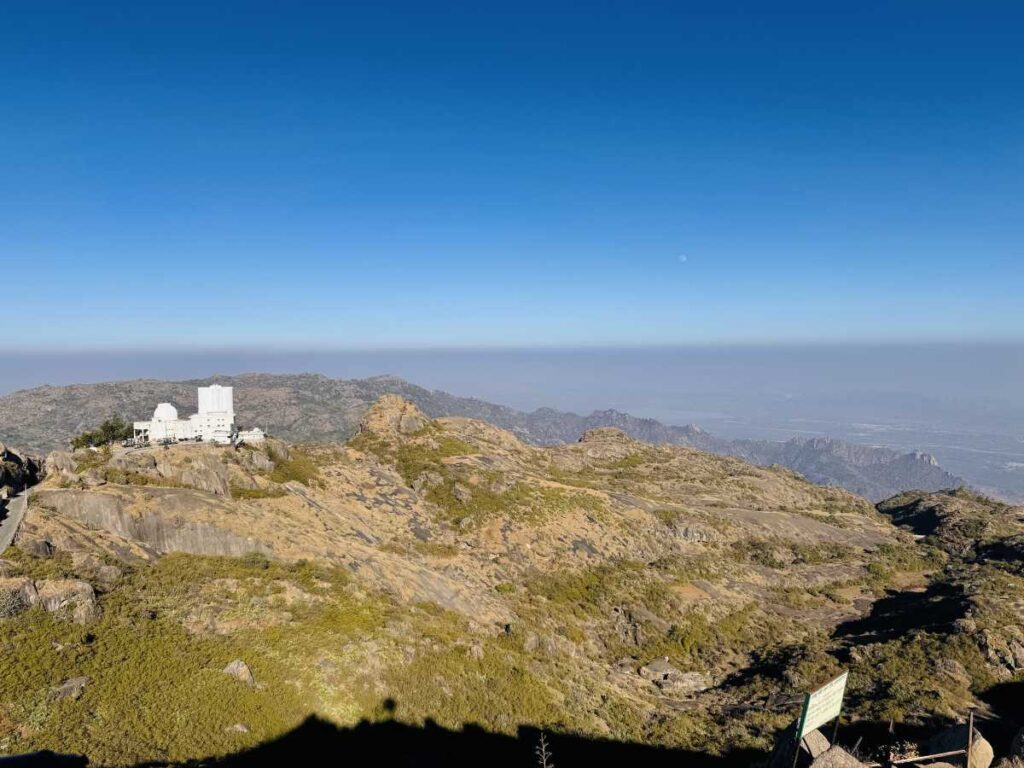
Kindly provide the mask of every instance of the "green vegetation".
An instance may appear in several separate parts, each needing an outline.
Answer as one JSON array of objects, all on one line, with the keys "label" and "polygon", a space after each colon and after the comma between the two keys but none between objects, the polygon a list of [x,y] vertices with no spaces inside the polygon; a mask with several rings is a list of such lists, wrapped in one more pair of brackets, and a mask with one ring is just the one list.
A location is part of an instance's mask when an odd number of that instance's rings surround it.
[{"label": "green vegetation", "polygon": [[604,509],[603,500],[590,494],[565,491],[558,488],[531,485],[521,482],[515,482],[509,487],[496,492],[486,485],[464,485],[461,499],[456,477],[447,476],[442,483],[428,490],[427,498],[443,510],[445,519],[455,522],[467,521],[473,525],[478,525],[490,519],[500,517],[525,521],[536,522],[577,509],[598,512]]},{"label": "green vegetation", "polygon": [[429,557],[444,558],[451,558],[458,554],[458,549],[455,545],[441,542],[425,541],[416,540],[413,545],[414,550],[418,553]]},{"label": "green vegetation", "polygon": [[607,468],[611,470],[629,470],[639,468],[649,461],[650,459],[646,452],[637,452],[625,456],[608,464]]},{"label": "green vegetation", "polygon": [[[59,620],[37,608],[5,620],[0,639],[0,752],[48,748],[89,754],[95,765],[123,765],[152,760],[181,760],[230,752],[277,735],[301,722],[316,702],[315,655],[376,632],[383,615],[372,601],[355,601],[344,589],[347,573],[306,563],[283,565],[254,554],[243,558],[211,558],[171,554],[152,565],[129,569],[123,584],[101,599],[102,618],[86,627]],[[186,630],[183,621],[195,609],[199,586],[234,583],[226,615],[248,618],[234,634],[196,634]],[[317,599],[287,606],[291,621],[268,626],[264,615],[285,583],[311,592]],[[261,687],[251,690],[220,671],[236,657],[248,663]],[[52,691],[70,677],[89,677],[81,700],[55,700]],[[21,569],[49,563],[13,551],[12,559]],[[252,730],[242,735],[229,728],[240,721]],[[36,578],[53,575],[37,571]]]},{"label": "green vegetation", "polygon": [[119,415],[115,415],[105,421],[94,430],[81,433],[71,440],[72,449],[78,449],[93,446],[97,447],[108,446],[113,443],[133,437],[134,431],[131,423],[127,422]]},{"label": "green vegetation", "polygon": [[550,724],[563,722],[573,716],[560,703],[551,688],[530,669],[529,659],[512,642],[497,640],[485,644],[479,658],[474,658],[466,646],[427,652],[406,666],[393,668],[385,677],[385,685],[400,704],[399,713],[406,722],[421,724],[429,718],[446,727],[457,728],[468,722],[486,723],[495,731],[512,734],[524,723]]},{"label": "green vegetation", "polygon": [[239,500],[254,500],[272,498],[278,498],[286,495],[286,491],[280,488],[245,488],[232,484],[230,487],[231,498]]},{"label": "green vegetation", "polygon": [[509,480],[500,472],[463,468],[447,463],[445,459],[474,454],[476,450],[472,445],[444,433],[436,423],[431,423],[408,441],[393,444],[372,433],[361,433],[348,441],[351,447],[370,454],[394,466],[407,486],[411,486],[422,478],[432,477],[425,496],[441,510],[442,518],[451,522],[475,526],[497,517],[536,522],[577,509],[599,512],[606,506],[601,498],[591,494],[571,492],[561,488],[535,485]]},{"label": "green vegetation", "polygon": [[826,563],[853,563],[865,557],[864,551],[859,548],[836,542],[804,543],[788,541],[779,537],[749,538],[733,542],[731,548],[733,556],[740,561],[752,563],[776,570],[781,570],[794,565],[816,565]]},{"label": "green vegetation", "polygon": [[[309,709],[302,696],[302,680],[297,667],[288,666],[279,651],[292,651],[298,642],[308,644],[311,632],[326,642],[328,633],[335,637],[351,636],[367,626],[366,611],[349,604],[340,616],[328,608],[311,609],[301,630],[293,629],[277,637],[258,630],[228,636],[190,635],[179,622],[180,615],[196,597],[197,587],[212,579],[242,579],[250,592],[264,591],[283,578],[305,586],[341,584],[338,573],[304,564],[288,566],[253,558],[205,558],[171,555],[152,565],[130,569],[124,585],[102,599],[101,620],[87,628],[60,621],[36,607],[4,622],[0,646],[5,662],[0,668],[0,722],[18,723],[16,731],[0,727],[0,752],[19,752],[46,747],[89,754],[95,764],[128,764],[143,760],[180,760],[229,752],[294,726]],[[249,688],[219,672],[232,658],[245,658],[257,678],[273,695]],[[52,690],[66,680],[80,675],[90,679],[80,700],[52,698]],[[253,734],[232,733],[227,728],[237,722],[247,723]],[[332,609],[345,601],[343,593],[332,591]],[[20,554],[15,561],[24,567],[32,559]]]},{"label": "green vegetation", "polygon": [[682,512],[676,509],[656,509],[653,514],[656,518],[665,525],[672,528],[679,520],[682,516]]},{"label": "green vegetation", "polygon": [[75,468],[76,474],[81,474],[90,469],[96,469],[104,467],[109,461],[112,455],[110,447],[108,443],[98,450],[89,450],[84,452],[77,460]]},{"label": "green vegetation", "polygon": [[269,473],[269,479],[273,482],[280,484],[294,481],[306,486],[319,484],[319,466],[310,456],[296,449],[292,448],[288,457],[275,455],[271,449],[270,458],[275,462],[275,468]]},{"label": "green vegetation", "polygon": [[113,467],[105,467],[103,471],[103,476],[108,483],[127,485],[166,487],[183,487],[181,483],[172,478]]},{"label": "green vegetation", "polygon": [[[768,696],[797,694],[828,680],[841,666],[851,668],[850,715],[913,721],[959,712],[1001,672],[993,659],[1017,627],[1024,576],[1011,541],[989,561],[974,557],[1004,524],[986,511],[955,521],[955,535],[974,537],[958,555],[961,539],[943,538],[953,523],[926,544],[882,526],[870,510],[838,492],[780,486],[773,472],[700,455],[684,466],[669,449],[641,449],[620,458],[594,458],[571,447],[480,455],[480,449],[431,422],[413,435],[358,434],[349,444],[391,466],[439,519],[421,528],[385,522],[376,554],[360,544],[343,554],[367,577],[352,582],[349,570],[306,562],[284,564],[256,551],[238,559],[168,555],[152,565],[128,565],[118,586],[100,594],[101,619],[81,628],[7,598],[1,606],[0,752],[50,747],[87,751],[99,765],[194,759],[236,750],[274,737],[314,712],[342,723],[386,717],[458,728],[469,722],[508,734],[527,724],[713,752],[732,747],[765,747],[791,714],[764,704]],[[287,481],[311,485],[376,482],[389,497],[388,514],[399,514],[390,477],[350,453],[311,445],[285,453],[279,442],[265,447],[274,469],[258,455],[222,455],[246,471],[261,466],[271,488],[230,487],[233,499],[281,497]],[[872,614],[852,633],[836,632],[834,624],[863,611],[865,597],[938,586],[936,604],[956,629],[933,631],[875,628]],[[640,680],[638,670],[661,656],[681,671],[705,673],[717,686],[687,711],[665,700],[687,695]],[[13,572],[37,579],[80,577],[70,556],[34,559],[14,549],[9,556]],[[780,509],[818,521],[810,533],[828,533],[823,523],[856,529],[821,542],[751,511]],[[99,469],[120,483],[148,483],[133,472],[108,467],[109,449],[82,455],[80,469]],[[479,596],[472,620],[438,605],[463,605],[435,575],[465,580],[457,597]],[[80,701],[56,700],[52,691],[66,679],[81,674],[91,679]],[[251,690],[220,671],[235,658],[248,662],[260,686]],[[554,548],[524,524],[550,521]],[[407,603],[375,590],[378,580],[395,585]],[[579,547],[570,518],[590,517]],[[387,696],[398,700],[397,713],[384,712],[380,704]],[[589,525],[596,518],[605,526],[595,535]],[[241,721],[251,733],[230,730]],[[519,548],[504,560],[507,543]]]}]

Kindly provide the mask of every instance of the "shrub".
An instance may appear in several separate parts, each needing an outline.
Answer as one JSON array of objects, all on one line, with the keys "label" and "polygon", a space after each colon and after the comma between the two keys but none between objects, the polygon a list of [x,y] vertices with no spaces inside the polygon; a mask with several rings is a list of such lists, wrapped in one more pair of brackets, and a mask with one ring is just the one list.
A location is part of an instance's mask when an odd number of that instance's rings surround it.
[{"label": "shrub", "polygon": [[289,459],[277,459],[275,468],[269,473],[269,479],[275,483],[282,484],[294,481],[306,486],[317,481],[319,474],[319,469],[317,465],[310,457],[305,454],[293,449]]},{"label": "shrub", "polygon": [[8,618],[16,615],[21,612],[27,607],[23,598],[19,592],[15,592],[4,590],[0,592],[0,619]]},{"label": "shrub", "polygon": [[653,513],[656,518],[665,525],[672,528],[680,518],[682,513],[678,510],[665,508],[667,509],[656,509]]},{"label": "shrub", "polygon": [[286,495],[285,490],[278,488],[245,488],[234,485],[230,485],[230,492],[233,499],[242,500],[253,500],[269,498],[277,498]]},{"label": "shrub", "polygon": [[102,449],[94,451],[92,450],[86,451],[84,455],[76,462],[75,473],[80,474],[90,469],[99,468],[104,466],[109,462],[111,455],[110,445],[104,445]]}]

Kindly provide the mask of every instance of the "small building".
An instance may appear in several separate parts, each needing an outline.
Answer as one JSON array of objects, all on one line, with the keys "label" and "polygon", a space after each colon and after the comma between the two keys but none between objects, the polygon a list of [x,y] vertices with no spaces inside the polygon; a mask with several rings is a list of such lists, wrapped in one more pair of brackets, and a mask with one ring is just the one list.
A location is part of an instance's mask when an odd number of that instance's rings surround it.
[{"label": "small building", "polygon": [[[236,434],[233,404],[233,388],[216,385],[198,388],[198,413],[190,415],[187,419],[180,419],[176,408],[170,403],[158,403],[151,420],[134,422],[135,441],[148,442],[157,442],[165,440],[178,441],[192,440],[225,444],[232,443]],[[257,435],[252,435],[248,441],[257,442]]]},{"label": "small building", "polygon": [[265,440],[265,432],[261,429],[257,427],[246,430],[239,430],[236,435],[236,444],[241,444],[243,443],[251,445],[261,443]]}]

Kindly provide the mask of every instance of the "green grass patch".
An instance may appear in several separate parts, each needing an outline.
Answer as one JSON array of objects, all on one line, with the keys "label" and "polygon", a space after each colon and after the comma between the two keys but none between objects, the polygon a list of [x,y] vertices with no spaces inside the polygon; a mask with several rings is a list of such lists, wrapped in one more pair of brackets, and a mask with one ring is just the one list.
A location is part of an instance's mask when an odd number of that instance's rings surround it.
[{"label": "green grass patch", "polygon": [[231,484],[230,488],[231,498],[238,500],[255,500],[271,498],[278,498],[287,494],[285,490],[278,488],[246,488]]}]

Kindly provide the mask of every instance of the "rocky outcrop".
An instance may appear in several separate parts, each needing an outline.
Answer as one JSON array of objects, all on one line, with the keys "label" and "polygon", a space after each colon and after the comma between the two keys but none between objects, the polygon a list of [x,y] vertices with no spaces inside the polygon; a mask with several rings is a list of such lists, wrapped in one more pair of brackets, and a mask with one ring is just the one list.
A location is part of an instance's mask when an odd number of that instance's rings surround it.
[{"label": "rocky outcrop", "polygon": [[796,766],[803,768],[863,768],[864,764],[840,746],[830,744],[829,740],[818,730],[810,731],[797,745],[796,736],[796,722],[777,735],[775,746],[768,764],[769,768],[792,768]]},{"label": "rocky outcrop", "polygon": [[9,497],[37,483],[43,473],[43,469],[39,460],[12,448],[0,442],[0,499]]},{"label": "rocky outcrop", "polygon": [[[926,754],[938,754],[950,751],[966,749],[968,742],[968,725],[960,725],[946,730],[938,734],[929,740],[925,746]],[[962,766],[967,765],[971,768],[989,768],[994,758],[994,751],[992,745],[982,735],[976,727],[973,732],[972,750],[968,761],[961,757],[947,759],[950,764]]]},{"label": "rocky outcrop", "polygon": [[190,487],[216,495],[225,497],[230,495],[230,477],[228,467],[212,455],[207,454],[196,457],[177,477],[181,484]]},{"label": "rocky outcrop", "polygon": [[416,405],[397,395],[390,394],[382,396],[366,413],[359,425],[360,432],[369,432],[383,436],[396,435],[410,435],[420,431],[427,425],[428,420]]},{"label": "rocky outcrop", "polygon": [[9,617],[29,608],[37,605],[60,618],[70,619],[79,624],[86,624],[94,620],[99,614],[95,593],[91,585],[83,581],[68,579],[34,581],[27,577],[10,577],[0,579],[0,618]]},{"label": "rocky outcrop", "polygon": [[252,688],[256,686],[255,680],[250,668],[244,661],[237,659],[228,664],[221,672],[232,677],[248,687]]},{"label": "rocky outcrop", "polygon": [[667,696],[675,698],[688,698],[711,687],[711,681],[705,674],[698,672],[682,672],[670,664],[667,657],[661,657],[645,665],[639,669],[640,676],[648,680],[660,691]]},{"label": "rocky outcrop", "polygon": [[67,680],[53,691],[53,698],[56,700],[68,699],[75,700],[81,698],[89,682],[89,678],[84,676],[79,676]]},{"label": "rocky outcrop", "polygon": [[36,582],[38,602],[45,610],[61,617],[72,618],[76,623],[87,624],[98,616],[95,593],[91,585],[85,582],[71,579],[60,580],[47,580]]},{"label": "rocky outcrop", "polygon": [[864,764],[840,746],[833,746],[813,760],[810,764],[811,768],[863,768]]},{"label": "rocky outcrop", "polygon": [[45,462],[45,471],[47,476],[52,477],[58,477],[71,478],[75,473],[76,463],[72,454],[64,451],[54,451],[47,456]]}]

